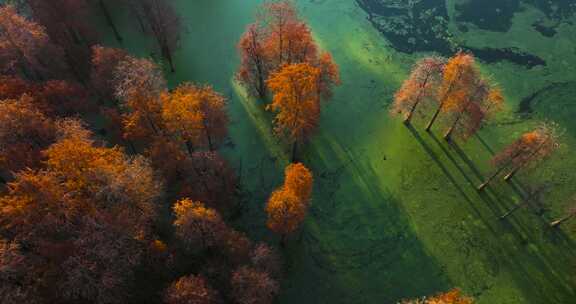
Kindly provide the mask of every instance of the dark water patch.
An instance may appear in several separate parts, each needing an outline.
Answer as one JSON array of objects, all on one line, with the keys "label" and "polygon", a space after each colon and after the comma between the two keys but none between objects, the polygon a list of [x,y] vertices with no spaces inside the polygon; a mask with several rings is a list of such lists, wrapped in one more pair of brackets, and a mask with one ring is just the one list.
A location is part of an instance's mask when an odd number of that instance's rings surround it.
[{"label": "dark water patch", "polygon": [[547,26],[540,20],[535,22],[532,25],[533,29],[540,33],[542,35],[546,37],[552,37],[556,35],[557,33],[556,29],[557,25],[549,26]]},{"label": "dark water patch", "polygon": [[[387,0],[356,0],[359,5],[368,15],[368,19],[372,24],[390,43],[392,48],[400,52],[411,54],[417,52],[436,52],[444,56],[451,56],[459,49],[470,51],[481,60],[490,63],[508,61],[529,68],[540,65],[547,65],[543,59],[535,55],[524,52],[516,48],[479,48],[455,45],[452,41],[452,35],[447,28],[448,18],[446,5],[444,0],[429,0],[411,4],[407,1]],[[465,24],[461,22],[462,28],[466,28]]]},{"label": "dark water patch", "polygon": [[519,10],[520,0],[470,0],[468,1],[456,4],[455,8],[458,13],[456,19],[458,22],[469,22],[481,29],[498,32],[506,32],[511,28],[513,15]]},{"label": "dark water patch", "polygon": [[534,111],[533,106],[534,108],[534,102],[544,95],[548,93],[556,91],[562,88],[574,86],[576,85],[576,82],[554,82],[545,87],[538,90],[526,97],[522,99],[520,103],[518,108],[517,113],[524,114],[532,114]]},{"label": "dark water patch", "polygon": [[525,4],[530,4],[543,11],[550,19],[561,20],[565,19],[570,18],[576,14],[576,1],[572,0],[522,0]]},{"label": "dark water patch", "polygon": [[450,42],[451,35],[448,30],[448,17],[445,0],[429,0],[416,2],[389,0],[355,0],[358,4],[368,15],[368,19],[377,30],[379,31],[390,41],[393,48],[401,52],[408,53],[434,51],[442,53],[450,53],[452,49]]},{"label": "dark water patch", "polygon": [[546,66],[547,64],[545,60],[535,55],[521,51],[520,49],[514,47],[508,48],[478,48],[465,46],[461,46],[463,50],[468,51],[472,53],[478,58],[483,61],[487,63],[494,63],[498,62],[507,61],[515,64],[524,66],[528,68],[532,68],[536,66]]}]

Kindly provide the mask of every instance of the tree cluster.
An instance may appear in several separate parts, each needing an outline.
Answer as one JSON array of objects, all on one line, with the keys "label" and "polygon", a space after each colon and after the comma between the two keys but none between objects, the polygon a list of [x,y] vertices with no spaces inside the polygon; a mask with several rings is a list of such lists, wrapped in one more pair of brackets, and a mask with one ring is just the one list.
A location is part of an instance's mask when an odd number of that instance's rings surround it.
[{"label": "tree cluster", "polygon": [[[90,21],[99,9],[119,39],[123,37],[111,18],[108,1],[21,0],[0,7],[0,180],[3,184],[0,195],[0,297],[2,303],[127,303],[147,301],[171,303],[271,303],[279,291],[282,268],[281,258],[273,248],[263,243],[254,243],[243,233],[233,228],[227,221],[236,211],[238,184],[235,171],[217,151],[228,139],[227,100],[210,86],[184,83],[169,91],[160,66],[151,60],[135,57],[123,50],[99,45],[97,32]],[[179,39],[180,22],[169,0],[127,1],[123,3],[132,9],[144,32],[153,36],[163,56],[174,70],[173,55]]]}]

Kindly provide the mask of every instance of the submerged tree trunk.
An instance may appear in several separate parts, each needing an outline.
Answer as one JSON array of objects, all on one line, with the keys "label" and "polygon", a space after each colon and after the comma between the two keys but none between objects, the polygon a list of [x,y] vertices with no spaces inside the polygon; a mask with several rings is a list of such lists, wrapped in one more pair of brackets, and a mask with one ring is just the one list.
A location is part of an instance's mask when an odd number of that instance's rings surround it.
[{"label": "submerged tree trunk", "polygon": [[550,223],[550,227],[555,228],[562,224],[564,222],[572,218],[575,214],[574,213],[567,215],[560,219],[554,221]]},{"label": "submerged tree trunk", "polygon": [[111,15],[109,10],[104,1],[105,0],[99,0],[99,5],[106,19],[107,23],[112,29],[114,34],[117,41],[121,43],[123,39],[118,30]]},{"label": "submerged tree trunk", "polygon": [[294,141],[293,146],[292,144],[291,161],[293,164],[296,160],[297,153],[298,141]]},{"label": "submerged tree trunk", "polygon": [[522,207],[524,207],[526,203],[525,202],[516,205],[508,211],[501,216],[500,215],[500,219],[504,219],[513,213],[518,210]]}]

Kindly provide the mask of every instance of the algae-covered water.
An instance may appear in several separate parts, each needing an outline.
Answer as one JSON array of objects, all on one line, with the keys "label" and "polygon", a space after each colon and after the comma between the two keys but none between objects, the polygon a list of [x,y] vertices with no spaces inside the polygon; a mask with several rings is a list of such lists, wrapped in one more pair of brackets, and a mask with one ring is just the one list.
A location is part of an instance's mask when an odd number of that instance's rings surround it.
[{"label": "algae-covered water", "polygon": [[[419,0],[298,0],[297,5],[321,46],[332,53],[340,68],[343,84],[324,108],[320,130],[302,153],[302,159],[315,173],[314,196],[310,212],[302,230],[290,240],[286,251],[287,269],[278,303],[395,303],[402,299],[426,295],[458,287],[482,304],[507,303],[572,303],[576,294],[574,236],[575,223],[570,223],[557,232],[546,229],[546,222],[562,214],[576,180],[574,144],[576,104],[576,19],[571,1],[505,0]],[[287,158],[285,150],[272,135],[270,125],[271,116],[263,110],[263,103],[246,97],[233,78],[239,62],[235,46],[246,25],[253,21],[260,0],[177,0],[176,5],[185,25],[181,46],[176,54],[176,73],[167,75],[172,86],[184,81],[208,83],[229,97],[231,144],[221,150],[239,171],[244,191],[245,214],[235,225],[254,238],[276,244],[277,238],[266,230],[263,209],[267,195],[279,184]],[[428,135],[418,122],[413,129],[388,116],[388,106],[394,92],[406,76],[415,60],[432,52],[448,55],[458,49],[477,52],[482,67],[504,90],[507,99],[505,111],[468,142],[451,146],[442,141],[440,127]],[[567,130],[561,150],[543,165],[518,175],[512,184],[497,182],[486,194],[479,194],[474,187],[492,170],[487,163],[492,154],[544,118],[556,120]],[[114,11],[125,40],[124,46],[137,55],[157,57],[131,18],[120,7]],[[497,217],[519,201],[524,189],[548,182],[553,188],[542,200],[544,207],[537,212],[531,209],[521,209],[506,221]],[[107,44],[116,45],[110,34],[104,32]]]}]

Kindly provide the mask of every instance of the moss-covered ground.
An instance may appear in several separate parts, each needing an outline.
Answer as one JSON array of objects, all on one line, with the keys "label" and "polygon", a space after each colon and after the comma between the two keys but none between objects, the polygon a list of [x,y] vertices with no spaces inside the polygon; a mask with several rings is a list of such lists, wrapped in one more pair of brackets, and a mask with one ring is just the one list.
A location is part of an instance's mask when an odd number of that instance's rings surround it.
[{"label": "moss-covered ground", "polygon": [[[529,26],[535,18],[545,18],[541,12],[530,7],[515,15],[509,31],[496,33],[472,28],[465,33],[457,33],[456,38],[478,47],[519,47],[547,60],[548,66],[530,69],[504,62],[482,66],[504,89],[507,99],[506,110],[476,136],[449,146],[442,138],[440,124],[430,134],[424,131],[422,118],[409,128],[388,115],[388,106],[395,91],[421,53],[410,55],[395,52],[366,19],[365,13],[351,0],[300,0],[297,5],[323,48],[330,51],[340,66],[343,85],[336,90],[334,98],[325,105],[320,129],[315,137],[301,152],[301,159],[315,174],[314,198],[309,215],[301,231],[291,238],[285,253],[288,267],[278,303],[394,303],[400,299],[424,295],[459,287],[482,304],[505,303],[572,303],[576,294],[576,246],[573,240],[576,223],[569,223],[557,231],[546,227],[550,220],[561,215],[574,188],[576,155],[573,150],[576,133],[574,94],[576,86],[569,84],[543,91],[533,101],[531,114],[518,115],[520,100],[553,83],[576,82],[576,26],[565,23],[557,28],[559,34],[550,38],[540,35]],[[287,150],[272,136],[270,124],[271,116],[263,110],[263,102],[248,98],[232,78],[239,62],[235,46],[246,25],[252,21],[259,0],[178,0],[177,5],[185,26],[181,47],[176,54],[176,73],[167,75],[172,86],[184,81],[207,82],[229,97],[231,144],[221,150],[238,170],[243,187],[244,215],[235,225],[255,238],[275,243],[277,238],[265,230],[264,202],[269,194],[281,181],[282,172],[287,160]],[[510,184],[498,179],[484,194],[474,189],[492,170],[488,162],[492,154],[543,119],[557,120],[567,131],[562,149],[553,157],[537,167],[517,175]],[[137,24],[119,8],[113,11],[125,38],[124,46],[140,56],[150,56],[150,41],[141,38]],[[554,185],[542,200],[546,207],[540,215],[528,208],[520,209],[506,220],[497,219],[501,214],[521,201],[526,189],[544,182]],[[107,44],[118,45],[106,33]]]}]

